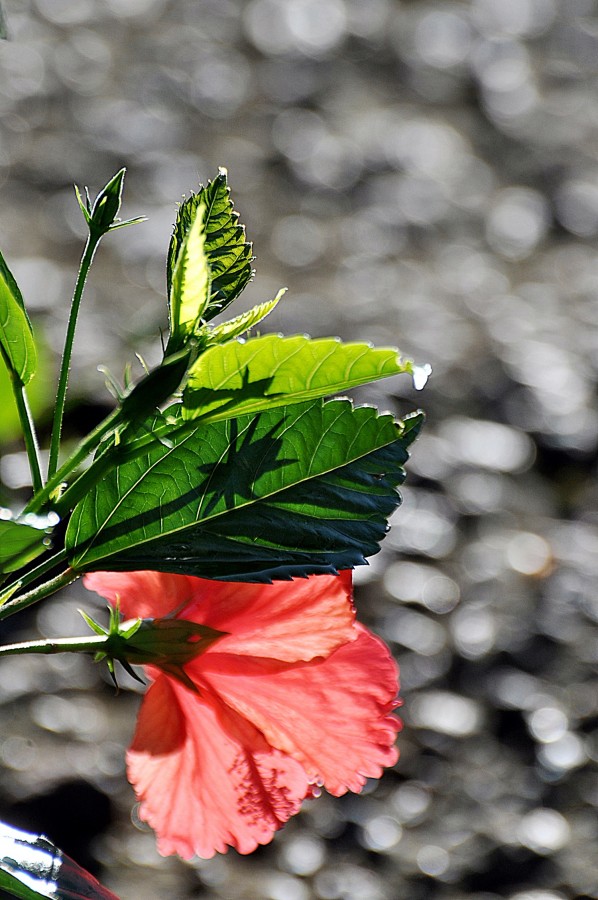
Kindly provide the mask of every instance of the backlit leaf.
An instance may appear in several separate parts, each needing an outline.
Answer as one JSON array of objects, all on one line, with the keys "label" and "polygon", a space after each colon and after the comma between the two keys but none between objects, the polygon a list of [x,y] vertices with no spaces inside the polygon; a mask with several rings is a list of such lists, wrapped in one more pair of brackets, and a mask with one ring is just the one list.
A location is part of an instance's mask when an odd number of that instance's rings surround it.
[{"label": "backlit leaf", "polygon": [[207,333],[207,339],[210,344],[223,343],[244,334],[250,329],[256,326],[272,312],[287,289],[281,289],[274,299],[257,305],[236,317],[211,328]]},{"label": "backlit leaf", "polygon": [[195,218],[197,209],[201,204],[205,204],[205,252],[210,275],[210,294],[208,303],[203,313],[204,320],[209,321],[221,312],[239,295],[253,275],[251,244],[245,240],[245,228],[239,224],[239,217],[232,204],[225,170],[221,169],[218,176],[184,201],[179,208],[177,218],[169,246],[167,262],[167,284],[169,297],[176,266],[185,238]]},{"label": "backlit leaf", "polygon": [[36,368],[36,350],[31,326],[20,290],[1,253],[0,254],[0,348],[6,364],[22,385],[27,384],[35,374]]},{"label": "backlit leaf", "polygon": [[205,253],[205,240],[204,219],[206,210],[204,203],[199,203],[195,210],[193,219],[180,247],[172,275],[170,294],[170,328],[169,353],[175,352],[181,348],[189,337],[198,333],[201,326],[201,319],[209,299],[210,285],[210,276]]},{"label": "backlit leaf", "polygon": [[366,343],[343,343],[334,338],[312,339],[303,335],[286,337],[276,334],[269,334],[244,341],[235,341],[212,347],[199,357],[190,370],[184,394],[183,415],[187,418],[206,417],[211,421],[337,394],[380,378],[413,371],[413,364],[408,360],[402,360],[395,348],[375,348]]}]

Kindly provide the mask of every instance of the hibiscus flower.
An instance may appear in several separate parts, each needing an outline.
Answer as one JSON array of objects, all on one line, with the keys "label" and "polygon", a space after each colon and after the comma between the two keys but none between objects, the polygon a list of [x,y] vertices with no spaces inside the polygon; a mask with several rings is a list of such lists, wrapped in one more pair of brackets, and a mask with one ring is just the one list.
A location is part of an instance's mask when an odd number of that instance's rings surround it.
[{"label": "hibiscus flower", "polygon": [[386,644],[355,620],[350,571],[270,584],[219,582],[189,576],[144,571],[128,573],[96,573],[85,576],[85,585],[119,606],[125,617],[160,618],[167,616],[198,623],[223,633],[186,664],[179,678],[172,666],[144,666],[151,684],[143,700],[133,741],[127,753],[127,773],[140,802],[140,816],[156,831],[160,853],[209,858],[231,846],[245,854],[270,841],[277,830],[300,808],[303,800],[318,793],[321,785],[334,795],[360,791],[368,777],[378,777],[399,758],[394,742],[401,723],[393,711],[397,706],[398,672]]}]

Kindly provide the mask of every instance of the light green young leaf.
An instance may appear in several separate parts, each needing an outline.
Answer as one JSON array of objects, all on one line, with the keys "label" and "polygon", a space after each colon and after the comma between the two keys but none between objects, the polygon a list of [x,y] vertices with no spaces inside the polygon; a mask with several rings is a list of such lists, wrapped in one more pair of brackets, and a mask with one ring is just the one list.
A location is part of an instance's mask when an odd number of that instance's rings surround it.
[{"label": "light green young leaf", "polygon": [[423,416],[417,414],[398,423],[389,415],[379,416],[372,407],[353,408],[349,401],[341,400],[284,406],[252,416],[190,428],[188,422],[172,426],[167,447],[156,441],[146,452],[113,469],[85,495],[72,514],[65,540],[69,564],[78,571],[151,569],[241,580],[267,580],[354,567],[376,552],[387,530],[387,519],[401,501],[395,486],[403,481],[407,449],[419,430]]},{"label": "light green young leaf", "polygon": [[105,888],[89,873],[82,868],[44,836],[29,834],[0,822],[0,890],[21,900],[38,900],[43,897],[52,900],[118,900],[117,896]]},{"label": "light green young leaf", "polygon": [[205,250],[210,276],[210,292],[209,301],[203,313],[204,321],[209,321],[225,309],[242,291],[253,275],[251,244],[245,240],[245,228],[239,224],[239,217],[233,206],[227,181],[226,170],[221,169],[217,177],[205,186],[201,185],[198,192],[186,199],[180,206],[169,247],[167,262],[167,286],[169,296],[176,266],[185,238],[195,218],[198,207],[203,204],[206,210],[204,223],[205,231]]},{"label": "light green young leaf", "polygon": [[201,417],[213,421],[293,403],[334,395],[380,378],[413,371],[412,361],[401,359],[396,348],[375,348],[366,343],[345,343],[333,338],[311,339],[304,335],[287,337],[277,334],[269,334],[244,341],[234,341],[212,347],[199,357],[190,370],[184,394],[183,417],[190,419]]},{"label": "light green young leaf", "polygon": [[240,315],[211,328],[207,331],[209,344],[224,343],[240,336],[256,326],[272,312],[286,291],[285,287],[278,292],[274,299],[257,305]]},{"label": "light green young leaf", "polygon": [[20,290],[1,253],[0,254],[0,349],[7,366],[23,385],[27,384],[35,374],[37,362],[36,349],[31,326]]},{"label": "light green young leaf", "polygon": [[202,317],[209,299],[210,289],[210,277],[205,250],[205,229],[204,225],[206,210],[204,203],[200,203],[194,211],[194,217],[181,245],[173,272],[170,293],[170,338],[167,353],[171,354],[182,348],[189,338],[200,330]]}]

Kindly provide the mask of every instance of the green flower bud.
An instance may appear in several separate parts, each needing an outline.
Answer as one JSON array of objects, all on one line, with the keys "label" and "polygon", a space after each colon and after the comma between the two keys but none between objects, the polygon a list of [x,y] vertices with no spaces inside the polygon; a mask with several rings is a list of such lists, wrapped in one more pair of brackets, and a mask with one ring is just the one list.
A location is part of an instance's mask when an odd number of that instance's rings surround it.
[{"label": "green flower bud", "polygon": [[100,192],[92,206],[90,197],[86,187],[84,198],[76,185],[75,190],[79,205],[89,228],[91,236],[97,241],[108,231],[145,221],[145,216],[138,217],[124,221],[120,221],[116,218],[121,206],[125,167],[116,174]]},{"label": "green flower bud", "polygon": [[90,230],[98,232],[102,234],[106,233],[114,223],[120,209],[125,169],[123,168],[117,173],[99,193],[90,211],[89,209],[90,217],[89,224]]}]

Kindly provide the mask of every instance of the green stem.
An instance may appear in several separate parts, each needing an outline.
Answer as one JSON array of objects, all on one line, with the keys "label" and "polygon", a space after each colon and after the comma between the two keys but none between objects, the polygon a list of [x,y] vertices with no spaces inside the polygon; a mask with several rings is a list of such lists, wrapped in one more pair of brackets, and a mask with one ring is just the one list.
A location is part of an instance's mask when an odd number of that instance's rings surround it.
[{"label": "green stem", "polygon": [[80,466],[97,447],[104,436],[115,428],[121,415],[121,408],[116,408],[80,443],[72,454],[48,481],[46,485],[30,501],[24,509],[24,513],[36,513],[41,511],[70,473]]},{"label": "green stem", "polygon": [[70,567],[52,579],[24,594],[9,601],[0,607],[0,621],[45,598],[73,582],[79,577],[80,573]]},{"label": "green stem", "polygon": [[32,479],[32,484],[34,492],[40,491],[43,487],[39,446],[33,420],[28,402],[25,386],[24,387],[12,372],[13,390],[21,426]]},{"label": "green stem", "polygon": [[58,469],[59,450],[71,359],[78,314],[87,276],[97,247],[101,237],[97,232],[91,231],[88,237],[82,257],[74,292],[72,300],[58,384],[53,422],[48,469],[48,479],[51,479]]},{"label": "green stem", "polygon": [[0,646],[0,656],[24,654],[54,654],[66,652],[97,652],[107,645],[108,635],[99,635],[36,641],[29,641]]}]

